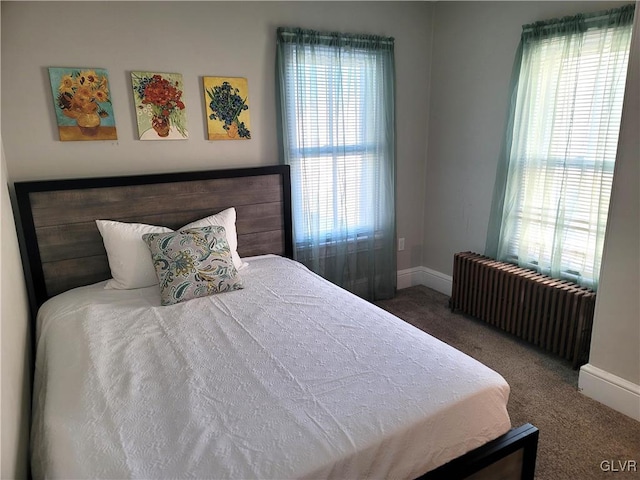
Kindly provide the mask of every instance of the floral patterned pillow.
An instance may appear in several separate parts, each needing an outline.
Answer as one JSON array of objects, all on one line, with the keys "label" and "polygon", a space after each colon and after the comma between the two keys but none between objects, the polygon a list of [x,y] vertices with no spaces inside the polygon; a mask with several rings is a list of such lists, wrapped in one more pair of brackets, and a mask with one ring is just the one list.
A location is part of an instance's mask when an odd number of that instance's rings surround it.
[{"label": "floral patterned pillow", "polygon": [[163,306],[170,305],[196,298],[243,288],[243,283],[233,262],[229,245],[227,241],[224,227],[216,226],[209,226],[200,228],[187,229],[176,232],[143,234],[142,238],[149,247],[160,286],[161,300]]}]

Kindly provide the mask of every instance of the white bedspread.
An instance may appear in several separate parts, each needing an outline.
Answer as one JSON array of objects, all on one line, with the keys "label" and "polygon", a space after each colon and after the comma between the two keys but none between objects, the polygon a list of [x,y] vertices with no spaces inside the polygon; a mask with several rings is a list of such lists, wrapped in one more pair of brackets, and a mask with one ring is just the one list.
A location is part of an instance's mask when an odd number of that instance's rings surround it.
[{"label": "white bedspread", "polygon": [[509,387],[501,376],[471,358],[384,311],[323,280],[299,264],[276,256],[254,257],[241,273],[246,288],[162,308],[157,287],[128,291],[103,290],[103,283],[74,290],[47,301],[39,314],[32,442],[34,478],[218,478],[233,479],[336,478],[414,478],[506,432],[511,427],[506,409]]}]

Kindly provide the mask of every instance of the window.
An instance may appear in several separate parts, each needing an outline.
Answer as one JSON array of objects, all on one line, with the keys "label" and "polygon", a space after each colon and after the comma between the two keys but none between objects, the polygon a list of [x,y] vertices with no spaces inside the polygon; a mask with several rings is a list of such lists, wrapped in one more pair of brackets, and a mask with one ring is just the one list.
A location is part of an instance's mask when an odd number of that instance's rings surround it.
[{"label": "window", "polygon": [[[346,231],[362,234],[376,229],[376,217],[374,209],[369,208],[375,203],[377,176],[381,169],[378,163],[388,161],[380,153],[388,150],[387,137],[380,134],[376,122],[383,121],[384,78],[378,78],[378,51],[362,48],[344,48],[348,52],[339,55],[334,45],[319,45],[313,46],[292,44],[287,47],[290,60],[284,64],[287,91],[286,98],[286,116],[294,121],[288,122],[289,153],[294,181],[294,202],[302,207],[295,210],[297,241],[304,242],[317,235],[329,241],[341,238]],[[301,56],[307,60],[302,64],[298,63]]]},{"label": "window", "polygon": [[[582,16],[525,27],[522,44],[522,60],[517,85],[512,137],[498,257],[558,278],[566,278],[590,287],[597,287],[620,125],[630,43],[633,10],[626,7],[586,20]],[[616,21],[601,21],[613,17]]]},{"label": "window", "polygon": [[[296,258],[317,272],[343,286],[352,281],[343,277],[368,277],[370,273],[356,257],[358,253],[370,252],[375,264],[380,264],[376,256],[395,254],[395,170],[393,60],[393,38],[326,33],[295,29],[278,29],[278,80],[282,129],[283,159],[291,166],[292,196]],[[343,260],[328,262],[339,264],[335,272],[328,272],[324,266],[329,256],[344,256]],[[384,260],[385,264],[395,266],[395,260]]]}]

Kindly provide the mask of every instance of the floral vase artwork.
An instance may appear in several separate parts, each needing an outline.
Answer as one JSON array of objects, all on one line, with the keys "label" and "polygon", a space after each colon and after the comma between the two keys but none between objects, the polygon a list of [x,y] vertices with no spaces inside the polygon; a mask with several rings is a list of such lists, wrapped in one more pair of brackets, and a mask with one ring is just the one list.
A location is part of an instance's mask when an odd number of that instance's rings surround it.
[{"label": "floral vase artwork", "polygon": [[81,140],[117,140],[117,135],[111,101],[109,95],[109,82],[106,70],[95,68],[66,68],[50,67],[49,72],[60,141]]},{"label": "floral vase artwork", "polygon": [[205,96],[205,107],[207,114],[208,140],[236,140],[251,139],[248,96],[248,84],[246,78],[232,77],[203,77]]},{"label": "floral vase artwork", "polygon": [[188,132],[186,126],[185,104],[182,98],[183,94],[183,82],[181,74],[171,73],[131,72],[134,100],[137,116],[139,136],[140,140],[171,140],[188,138]]}]

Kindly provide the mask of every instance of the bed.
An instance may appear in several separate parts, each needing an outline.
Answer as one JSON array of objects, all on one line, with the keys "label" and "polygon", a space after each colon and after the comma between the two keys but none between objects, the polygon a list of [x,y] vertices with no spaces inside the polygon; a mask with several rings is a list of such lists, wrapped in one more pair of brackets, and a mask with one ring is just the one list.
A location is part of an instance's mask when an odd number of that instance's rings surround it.
[{"label": "bed", "polygon": [[[184,173],[15,183],[31,301],[37,314],[32,437],[32,466],[34,477],[144,478],[533,478],[538,432],[530,423],[512,429],[506,409],[509,387],[499,374],[394,316],[324,280],[292,259],[291,203],[288,166],[277,166]],[[164,284],[122,289],[104,288],[116,279],[112,250],[96,220],[161,226],[180,235],[202,219],[233,208],[239,268],[230,268],[238,288],[165,305]],[[216,229],[221,236],[231,229]]]}]

